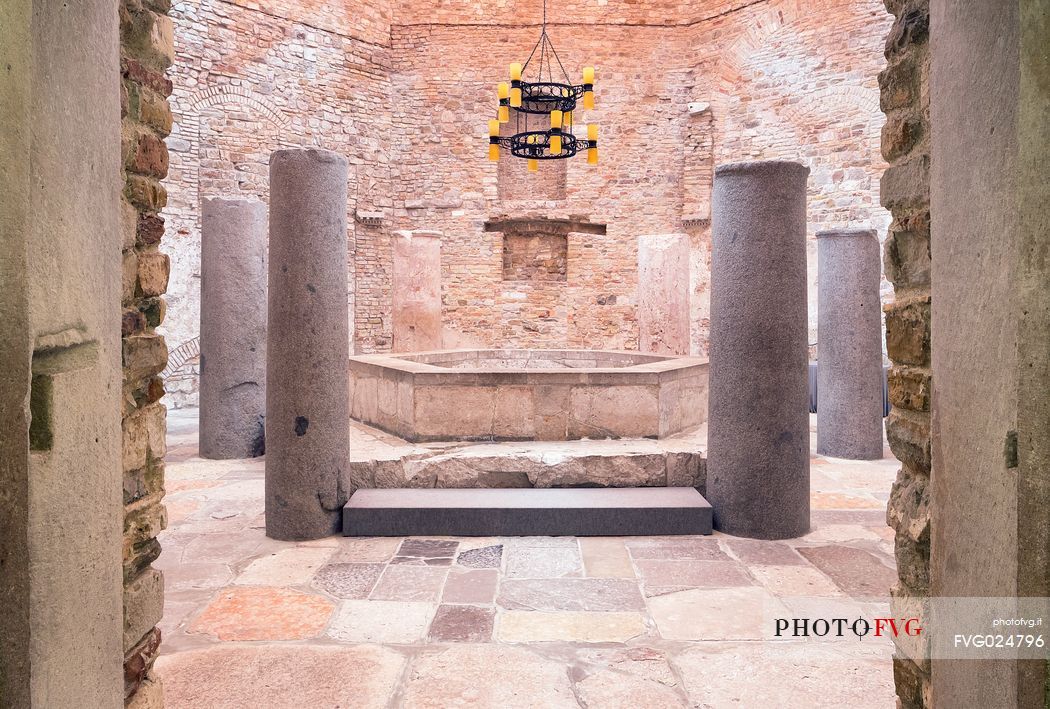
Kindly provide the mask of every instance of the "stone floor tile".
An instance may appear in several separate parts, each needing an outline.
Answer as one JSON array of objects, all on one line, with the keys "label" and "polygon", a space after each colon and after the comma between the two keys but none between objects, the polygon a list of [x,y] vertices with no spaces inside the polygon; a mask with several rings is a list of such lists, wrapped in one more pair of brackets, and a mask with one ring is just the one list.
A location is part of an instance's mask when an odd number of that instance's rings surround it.
[{"label": "stone floor tile", "polygon": [[421,641],[425,636],[436,608],[435,604],[418,602],[349,600],[342,603],[332,620],[326,634],[333,639],[350,643],[378,643],[407,644]]},{"label": "stone floor tile", "polygon": [[535,547],[543,547],[550,548],[554,547],[563,548],[578,548],[578,542],[576,537],[566,536],[552,537],[534,536],[532,537],[516,537],[508,538],[505,546],[512,548]]},{"label": "stone floor tile", "polygon": [[431,539],[405,539],[401,544],[391,563],[434,566],[450,566],[458,546],[458,541]]},{"label": "stone floor tile", "polygon": [[505,611],[500,613],[497,625],[497,637],[500,642],[513,643],[550,642],[557,641],[587,643],[623,643],[646,633],[643,614],[631,612],[594,612],[572,611],[543,612],[533,611]]},{"label": "stone floor tile", "polygon": [[634,561],[645,587],[681,586],[694,587],[726,587],[754,585],[753,581],[740,563],[732,561],[664,560],[656,559],[642,559]]},{"label": "stone floor tile", "polygon": [[388,565],[380,577],[370,596],[373,600],[437,602],[440,597],[441,590],[449,570],[444,567],[415,566],[410,565]]},{"label": "stone floor tile", "polygon": [[379,563],[343,563],[333,564],[329,563],[320,568],[315,575],[312,582],[313,587],[326,592],[333,596],[343,599],[364,599],[368,597],[386,566]]},{"label": "stone floor tile", "polygon": [[684,536],[680,538],[655,538],[635,537],[626,541],[626,546],[635,560],[646,559],[723,561],[728,561],[729,557],[722,551],[717,540],[709,537],[705,538],[689,537]]},{"label": "stone floor tile", "polygon": [[226,588],[190,625],[187,632],[208,634],[224,641],[273,640],[298,640],[316,636],[323,631],[333,610],[333,604],[322,597],[289,589],[268,587],[243,586]]},{"label": "stone floor tile", "polygon": [[754,565],[749,567],[750,573],[771,592],[778,596],[842,596],[842,593],[829,578],[813,567],[796,565]]},{"label": "stone floor tile", "polygon": [[647,600],[651,615],[661,636],[669,640],[707,641],[716,640],[759,640],[772,634],[772,625],[766,626],[766,621],[776,617],[781,607],[766,590],[756,587],[741,587],[717,589],[692,589],[654,597]]},{"label": "stone floor tile", "polygon": [[490,642],[492,638],[494,617],[494,609],[463,605],[440,605],[437,610],[429,629],[428,640],[435,643],[454,642]]},{"label": "stone floor tile", "polygon": [[498,569],[501,565],[503,549],[503,545],[494,545],[461,551],[456,558],[456,564],[462,566],[479,569],[486,568]]},{"label": "stone floor tile", "polygon": [[165,588],[170,591],[197,590],[214,590],[226,586],[234,580],[234,574],[228,565],[220,563],[201,563],[184,561],[170,566],[164,565],[157,565],[164,571],[165,579]]},{"label": "stone floor tile", "polygon": [[276,709],[298,707],[342,707],[358,709],[380,709],[389,705],[406,663],[404,657],[393,650],[377,646],[340,647],[328,646],[257,644],[253,645],[222,645],[171,654],[162,654],[155,666],[163,679],[164,705],[170,709],[201,709],[207,707],[266,707]]},{"label": "stone floor tile", "polygon": [[234,583],[244,585],[290,586],[308,584],[315,573],[333,553],[331,548],[300,547],[296,546],[263,556],[251,562],[238,576]]},{"label": "stone floor tile", "polygon": [[882,538],[866,527],[858,525],[827,524],[813,527],[810,533],[801,538],[802,543],[845,543],[857,541],[864,541],[877,542]]},{"label": "stone floor tile", "polygon": [[797,550],[814,565],[832,579],[838,587],[851,596],[857,598],[877,598],[888,597],[892,586],[897,582],[897,572],[885,564],[875,555],[864,550],[838,545],[813,547],[801,547]]},{"label": "stone floor tile", "polygon": [[507,549],[506,578],[547,578],[576,577],[582,575],[582,563],[578,547],[574,544],[570,547],[523,547],[514,545]]},{"label": "stone floor tile", "polygon": [[890,657],[877,651],[854,650],[857,654],[845,655],[836,651],[834,646],[817,642],[802,643],[705,643],[691,647],[674,658],[691,701],[698,707],[849,707],[853,709],[883,709],[896,705]]},{"label": "stone floor tile", "polygon": [[583,560],[585,576],[595,578],[603,577],[616,578],[631,578],[635,577],[634,568],[623,540],[618,538],[587,537],[579,540]]},{"label": "stone floor tile", "polygon": [[815,510],[872,509],[885,509],[885,504],[872,495],[865,493],[852,494],[841,492],[813,492],[811,496],[811,508]]},{"label": "stone floor tile", "polygon": [[622,673],[610,671],[599,671],[576,683],[576,691],[585,706],[606,709],[664,709],[685,708],[689,706],[685,698],[675,689],[653,681]]},{"label": "stone floor tile", "polygon": [[633,580],[608,578],[582,579],[504,579],[500,584],[497,604],[503,608],[515,610],[570,611],[613,611],[642,610],[645,606],[637,582]]},{"label": "stone floor tile", "polygon": [[184,559],[202,562],[214,562],[230,564],[235,564],[254,555],[266,539],[264,535],[250,531],[244,532],[204,534],[198,535],[184,547]]},{"label": "stone floor tile", "polygon": [[451,707],[465,707],[511,709],[579,709],[563,663],[542,657],[524,648],[503,646],[495,644],[460,644],[456,643],[440,652],[421,655],[412,661],[400,704],[403,709],[447,709]]},{"label": "stone floor tile", "polygon": [[738,538],[726,538],[725,543],[730,553],[746,565],[807,565],[806,561],[790,546],[781,542]]},{"label": "stone floor tile", "polygon": [[400,538],[386,537],[364,538],[354,538],[344,537],[339,539],[339,543],[329,562],[334,563],[360,563],[387,562],[392,558],[401,542]]},{"label": "stone floor tile", "polygon": [[442,594],[442,602],[456,604],[492,604],[495,597],[499,579],[499,571],[495,569],[461,569],[453,568],[446,579]]}]

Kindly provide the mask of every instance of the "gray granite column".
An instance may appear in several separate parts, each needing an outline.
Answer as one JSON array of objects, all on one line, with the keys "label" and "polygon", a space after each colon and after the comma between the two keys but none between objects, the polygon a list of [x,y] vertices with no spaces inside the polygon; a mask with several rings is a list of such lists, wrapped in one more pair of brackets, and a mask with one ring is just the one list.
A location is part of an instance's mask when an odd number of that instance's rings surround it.
[{"label": "gray granite column", "polygon": [[854,459],[880,459],[883,451],[882,399],[882,325],[879,287],[881,272],[880,247],[875,231],[868,229],[844,229],[818,232],[818,313],[817,452],[824,455]]},{"label": "gray granite column", "polygon": [[265,414],[266,250],[267,221],[265,204],[256,200],[207,198],[202,203],[201,286],[201,350],[199,447],[201,457],[213,459],[249,458],[262,455],[264,446],[263,423]]},{"label": "gray granite column", "polygon": [[267,368],[266,465],[266,536],[288,540],[319,538],[340,531],[339,479],[349,463],[349,374],[347,198],[348,161],[341,155],[320,149],[290,149],[273,152],[270,159],[270,215]]},{"label": "gray granite column", "polygon": [[721,165],[716,169],[713,189],[708,480],[706,494],[714,509],[716,527],[727,534],[766,539],[793,538],[809,531],[809,430],[807,381],[806,184],[808,167],[784,160]]}]

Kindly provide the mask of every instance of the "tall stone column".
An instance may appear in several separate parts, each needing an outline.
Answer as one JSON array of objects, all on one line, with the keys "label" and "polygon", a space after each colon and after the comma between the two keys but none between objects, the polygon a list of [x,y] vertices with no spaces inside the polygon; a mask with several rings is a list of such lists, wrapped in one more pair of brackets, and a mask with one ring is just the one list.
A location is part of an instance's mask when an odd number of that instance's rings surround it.
[{"label": "tall stone column", "polygon": [[393,352],[413,352],[442,349],[441,272],[441,233],[433,231],[398,231],[392,236],[393,270],[392,312]]},{"label": "tall stone column", "polygon": [[726,164],[716,168],[713,191],[710,376],[707,496],[714,509],[716,527],[729,534],[764,539],[793,538],[807,533],[810,523],[808,390],[807,385],[806,189],[808,167],[787,160]]},{"label": "tall stone column", "polygon": [[266,393],[266,473],[265,500],[267,537],[288,540],[314,539],[335,533],[340,529],[340,479],[349,462],[349,375],[347,197],[348,161],[341,155],[320,149],[291,149],[275,151],[270,157],[270,218]]},{"label": "tall stone column", "polygon": [[818,232],[818,313],[817,452],[824,455],[854,459],[880,459],[883,451],[882,398],[882,324],[879,286],[881,275],[880,247],[875,231],[870,229],[843,229]]},{"label": "tall stone column", "polygon": [[264,445],[266,321],[266,204],[255,200],[205,198],[202,207],[201,288],[201,356],[199,445],[201,457],[215,459],[246,458],[262,455]]},{"label": "tall stone column", "polygon": [[688,355],[690,347],[690,242],[687,234],[641,235],[638,242],[638,295],[639,351],[661,354]]}]

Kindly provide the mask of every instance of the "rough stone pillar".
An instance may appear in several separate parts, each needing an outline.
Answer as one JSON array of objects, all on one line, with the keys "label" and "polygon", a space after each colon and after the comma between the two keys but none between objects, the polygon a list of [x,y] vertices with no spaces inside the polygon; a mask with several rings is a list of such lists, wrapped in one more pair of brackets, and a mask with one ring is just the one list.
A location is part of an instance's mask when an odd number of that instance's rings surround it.
[{"label": "rough stone pillar", "polygon": [[392,320],[392,349],[396,352],[413,352],[442,349],[441,272],[441,233],[433,231],[397,231],[392,238],[393,265]]},{"label": "rough stone pillar", "polygon": [[799,537],[809,531],[809,434],[807,381],[806,186],[808,167],[784,160],[721,165],[716,170],[713,191],[710,377],[707,496],[715,510],[715,527],[729,534],[766,539]]},{"label": "rough stone pillar", "polygon": [[270,158],[270,218],[266,393],[266,533],[273,539],[295,540],[319,538],[340,531],[339,479],[349,463],[349,375],[347,197],[348,162],[342,155],[319,149],[291,149],[275,151]]},{"label": "rough stone pillar", "polygon": [[819,454],[852,459],[879,459],[883,453],[882,352],[880,283],[881,273],[880,245],[875,231],[870,229],[842,229],[818,232],[818,323],[817,450]]},{"label": "rough stone pillar", "polygon": [[199,445],[201,457],[215,459],[246,458],[262,455],[264,442],[263,425],[265,411],[266,251],[266,204],[255,200],[206,198],[202,207],[201,292],[201,356]]},{"label": "rough stone pillar", "polygon": [[690,243],[687,234],[642,235],[638,241],[638,299],[639,351],[662,354],[688,355],[690,348]]}]

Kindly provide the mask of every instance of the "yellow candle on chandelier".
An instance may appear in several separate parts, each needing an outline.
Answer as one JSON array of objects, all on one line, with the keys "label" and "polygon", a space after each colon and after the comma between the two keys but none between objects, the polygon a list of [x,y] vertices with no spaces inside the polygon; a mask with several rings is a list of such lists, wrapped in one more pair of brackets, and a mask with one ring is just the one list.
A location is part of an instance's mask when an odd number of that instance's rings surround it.
[{"label": "yellow candle on chandelier", "polygon": [[563,115],[563,126],[572,126],[572,111],[566,111]]},{"label": "yellow candle on chandelier", "polygon": [[592,165],[598,163],[598,148],[587,148],[587,163]]},{"label": "yellow candle on chandelier", "polygon": [[489,131],[489,136],[492,137],[499,136],[500,132],[500,121],[497,119],[493,119],[488,121]]},{"label": "yellow candle on chandelier", "polygon": [[511,107],[519,108],[522,104],[522,90],[519,88],[512,88],[510,92],[510,98],[509,102]]},{"label": "yellow candle on chandelier", "polygon": [[593,84],[595,80],[595,70],[593,66],[583,67],[583,84]]},{"label": "yellow candle on chandelier", "polygon": [[505,99],[509,97],[510,87],[507,82],[499,82],[497,87],[498,99]]},{"label": "yellow candle on chandelier", "polygon": [[523,67],[520,63],[515,62],[509,65],[510,76],[512,80],[520,80],[522,76]]},{"label": "yellow candle on chandelier", "polygon": [[529,172],[538,172],[538,160],[534,159],[527,159],[527,168]]},{"label": "yellow candle on chandelier", "polygon": [[498,161],[500,156],[499,145],[495,144],[490,144],[488,152],[489,160],[492,161]]},{"label": "yellow candle on chandelier", "polygon": [[498,106],[498,119],[500,123],[508,123],[510,115],[509,112],[509,107],[505,105]]},{"label": "yellow candle on chandelier", "polygon": [[598,141],[598,124],[588,124],[587,127],[587,139],[590,141]]},{"label": "yellow candle on chandelier", "polygon": [[589,110],[593,110],[595,106],[595,99],[593,91],[585,91],[583,95],[583,104],[585,109]]},{"label": "yellow candle on chandelier", "polygon": [[559,129],[562,127],[563,117],[563,112],[560,110],[552,110],[550,113],[550,125],[552,129]]},{"label": "yellow candle on chandelier", "polygon": [[555,135],[550,137],[550,145],[549,149],[551,154],[559,154],[562,150],[562,137],[559,135]]}]

